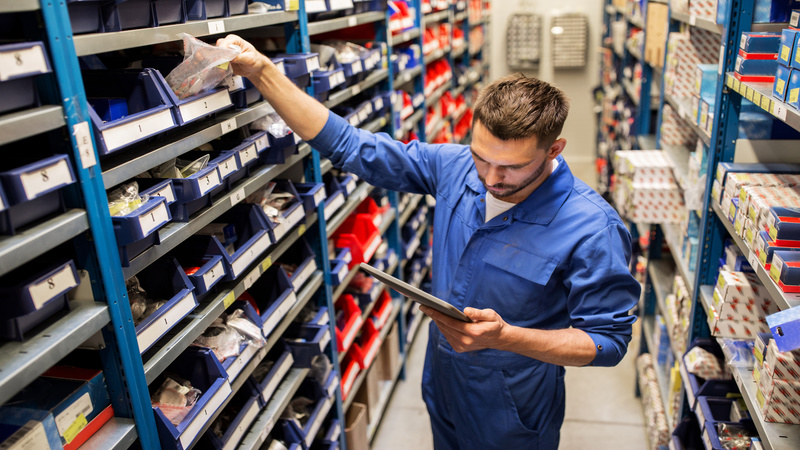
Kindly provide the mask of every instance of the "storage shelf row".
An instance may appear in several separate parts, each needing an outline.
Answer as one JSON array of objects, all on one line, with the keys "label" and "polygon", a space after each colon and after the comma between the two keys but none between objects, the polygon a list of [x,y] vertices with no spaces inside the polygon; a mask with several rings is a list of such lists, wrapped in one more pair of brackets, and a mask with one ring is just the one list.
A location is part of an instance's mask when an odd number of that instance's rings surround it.
[{"label": "storage shelf row", "polygon": [[0,116],[0,145],[4,145],[9,143],[63,127],[66,123],[64,117],[64,112],[63,107],[52,105],[45,105],[29,109]]},{"label": "storage shelf row", "polygon": [[389,73],[388,69],[380,69],[370,74],[366,79],[365,79],[357,84],[330,95],[328,99],[324,104],[326,107],[331,108],[340,104],[359,94],[363,91],[386,79]]},{"label": "storage shelf row", "polygon": [[146,250],[131,260],[129,266],[123,268],[123,275],[127,279],[132,277],[165,255],[234,206],[242,201],[248,196],[261,188],[270,181],[280,176],[288,169],[310,154],[310,148],[306,145],[298,149],[299,153],[288,158],[284,164],[263,166],[248,178],[244,179],[234,186],[230,193],[224,195],[218,199],[209,207],[201,211],[189,222],[171,222],[164,226],[158,231],[161,243]]},{"label": "storage shelf row", "polygon": [[0,347],[0,404],[5,403],[29,383],[106,326],[110,321],[108,307],[103,304],[91,302],[74,302],[69,313],[60,318],[33,337],[23,342],[5,342]]},{"label": "storage shelf row", "polygon": [[438,22],[447,19],[449,15],[449,10],[444,10],[436,12],[430,13],[423,15],[423,22],[426,26],[432,23]]},{"label": "storage shelf row", "polygon": [[[642,332],[645,337],[646,343],[649,350],[655,359],[658,348],[653,337],[657,329],[654,316],[645,316],[642,321]],[[668,403],[668,392],[669,378],[667,374],[662,371],[660,366],[656,365],[654,368],[662,402],[666,406]],[[667,424],[670,430],[673,428],[672,419],[667,414]]]},{"label": "storage shelf row", "polygon": [[205,20],[193,21],[179,24],[106,33],[99,33],[75,35],[73,39],[77,56],[83,56],[175,41],[178,34],[185,33],[199,37],[226,33],[293,22],[298,20],[298,12],[277,11],[276,12],[258,13]]},{"label": "storage shelf row", "polygon": [[727,73],[725,77],[725,83],[730,89],[759,106],[764,110],[793,128],[800,131],[800,111],[797,110],[778,100],[774,99],[772,95],[773,83],[741,82],[734,77],[732,73]]},{"label": "storage shelf row", "polygon": [[664,99],[678,114],[684,121],[704,143],[706,146],[710,145],[710,136],[698,126],[691,116],[689,112],[691,108],[685,101],[681,101],[672,97],[668,94],[664,93]]},{"label": "storage shelf row", "polygon": [[451,51],[451,47],[444,47],[446,48],[441,48],[433,50],[430,54],[426,55],[423,59],[425,65],[429,65],[433,62],[444,57]]},{"label": "storage shelf row", "polygon": [[[769,293],[771,297],[781,310],[800,306],[800,294],[783,293],[771,277],[766,269],[760,263],[753,266],[756,274]],[[716,202],[711,201],[712,207],[718,219],[724,226],[734,241],[751,263],[758,260],[751,256],[751,250],[741,237],[736,232],[734,226],[729,220],[727,216]]]},{"label": "storage shelf row", "polygon": [[419,28],[414,28],[397,34],[392,37],[391,43],[393,47],[394,47],[418,38],[420,37],[421,32]]},{"label": "storage shelf row", "polygon": [[412,69],[408,69],[402,72],[397,75],[394,81],[394,85],[396,88],[404,84],[409,82],[422,73],[422,66],[417,66]]},{"label": "storage shelf row", "polygon": [[[362,370],[357,376],[352,386],[349,391],[351,393],[343,401],[342,408],[346,413],[352,404],[355,397],[355,394],[360,388],[367,376],[369,370],[370,370],[375,366],[371,365],[366,370]],[[402,308],[399,300],[392,300],[393,307],[392,312],[389,317],[387,323],[393,323],[397,318]],[[381,342],[384,342],[391,328],[392,327],[387,326],[380,330],[379,338]]]},{"label": "storage shelf row", "polygon": [[309,22],[308,29],[309,36],[311,36],[339,30],[364,24],[382,21],[386,18],[385,13],[381,11],[373,11],[349,16],[345,17],[319,21]]},{"label": "storage shelf row", "polygon": [[268,253],[257,258],[255,263],[251,269],[236,280],[225,285],[219,294],[206,302],[202,303],[185,319],[174,327],[157,343],[149,350],[143,354],[145,376],[149,384],[160,374],[217,318],[238,298],[264,274],[305,232],[306,228],[314,224],[317,219],[316,212],[306,218],[306,224],[299,227],[295,232],[291,232]]}]

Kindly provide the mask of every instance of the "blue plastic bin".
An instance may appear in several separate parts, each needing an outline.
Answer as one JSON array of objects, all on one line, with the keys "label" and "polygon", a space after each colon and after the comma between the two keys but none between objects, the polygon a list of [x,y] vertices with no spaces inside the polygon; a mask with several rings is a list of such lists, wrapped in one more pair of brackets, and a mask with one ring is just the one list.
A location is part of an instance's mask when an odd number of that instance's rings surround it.
[{"label": "blue plastic bin", "polygon": [[[300,239],[286,252],[280,258],[277,262],[281,267],[279,268],[286,273],[292,285],[295,292],[300,292],[303,286],[314,273],[318,267],[315,259],[315,255],[308,243],[304,239]],[[282,265],[296,266],[296,269],[290,274]]]},{"label": "blue plastic bin", "polygon": [[[240,347],[240,354],[235,357],[230,358],[226,358],[222,365],[228,375],[228,379],[232,383],[236,380],[244,368],[253,358],[260,348],[253,344],[243,343]],[[256,312],[252,305],[248,302],[240,301],[236,301],[225,311],[230,314],[237,309],[243,310],[247,319],[253,323],[256,327],[261,328],[263,325],[261,318]]]},{"label": "blue plastic bin", "polygon": [[154,67],[154,78],[159,82],[166,94],[172,107],[175,119],[179,126],[199,120],[210,115],[227,109],[233,106],[230,95],[227,88],[220,86],[208,91],[180,100],[169,86],[164,77],[173,69],[182,62],[182,58],[168,57],[162,58],[150,58],[143,60],[144,67]]},{"label": "blue plastic bin", "polygon": [[194,287],[175,258],[166,257],[157,261],[146,268],[137,276],[141,286],[151,299],[168,299],[164,305],[142,321],[135,328],[140,352],[143,353],[155,344],[158,340],[187,315],[197,307],[197,302],[194,292]]},{"label": "blue plastic bin", "polygon": [[294,186],[296,190],[302,199],[306,214],[309,214],[316,211],[316,209],[319,205],[324,203],[327,197],[324,183],[295,183]]},{"label": "blue plastic bin", "polygon": [[209,245],[210,236],[191,236],[172,252],[194,287],[195,294],[200,301],[210,293],[216,292],[215,288],[221,280],[228,278],[223,256],[216,245]]},{"label": "blue plastic bin", "polygon": [[[178,125],[173,114],[168,94],[159,80],[161,74],[151,69],[135,70],[95,70],[82,72],[85,90],[90,102],[89,115],[94,128],[99,154],[104,155],[119,150],[176,127]],[[111,98],[126,99],[128,115],[111,121],[104,121],[91,106],[93,99],[108,99]]]},{"label": "blue plastic bin", "polygon": [[227,17],[228,15],[227,0],[184,0],[186,4],[188,19],[192,21],[197,20],[205,20],[220,17]]},{"label": "blue plastic bin", "polygon": [[[190,347],[186,350],[166,369],[166,373],[172,373],[191,382],[192,386],[200,390],[202,395],[195,405],[178,426],[173,425],[159,408],[154,407],[161,448],[183,450],[187,449],[199,438],[199,434],[203,427],[231,395],[231,386],[221,365],[210,350]],[[159,379],[153,384],[160,384]],[[151,385],[154,389],[158,387]]]},{"label": "blue plastic bin", "polygon": [[100,7],[101,3],[106,0],[67,0],[67,7],[73,34],[94,33],[103,31]]},{"label": "blue plastic bin", "polygon": [[261,217],[263,213],[260,206],[251,204],[237,204],[215,222],[231,224],[235,226],[237,238],[234,244],[234,250],[232,254],[228,253],[216,237],[212,236],[209,245],[217,247],[216,254],[222,254],[224,258],[228,280],[236,279],[241,276],[252,263],[256,262],[261,255],[274,243],[272,239],[268,225],[264,223]]},{"label": "blue plastic bin", "polygon": [[19,63],[10,65],[0,68],[0,113],[9,112],[38,104],[38,97],[34,77],[52,71],[42,42],[30,42],[0,45],[0,54]]},{"label": "blue plastic bin", "polygon": [[[304,444],[306,449],[310,446],[321,427],[330,410],[333,403],[333,399],[327,395],[327,386],[321,386],[317,381],[308,376],[301,384],[295,396],[306,398],[314,402],[308,406],[309,412],[308,418],[302,423],[296,420],[291,420],[281,419],[278,426],[283,428],[284,436],[292,436],[291,442],[297,439]],[[329,379],[330,384],[334,382],[331,378],[336,379],[335,372],[331,372]]]},{"label": "blue plastic bin", "polygon": [[675,428],[672,432],[671,441],[671,447],[675,450],[700,450],[705,449],[702,439],[702,434],[697,422],[696,418],[690,415],[684,418]]},{"label": "blue plastic bin", "polygon": [[[233,396],[226,408],[234,410],[238,412],[231,422],[222,428],[223,434],[220,436],[215,433],[214,429],[217,425],[213,424],[203,437],[205,445],[200,447],[222,450],[236,447],[256,419],[258,414],[265,405],[260,395],[254,382],[249,378]],[[221,415],[217,420],[221,421]]]},{"label": "blue plastic bin", "polygon": [[7,274],[0,278],[0,294],[4,299],[4,312],[3,317],[0,321],[0,337],[10,339],[22,341],[28,331],[65,307],[67,303],[67,293],[80,283],[75,265],[72,260],[64,260],[49,264],[45,261],[36,261],[24,265]]},{"label": "blue plastic bin", "polygon": [[311,77],[314,88],[314,94],[316,99],[322,102],[327,100],[331,91],[345,83],[344,73],[342,69],[336,69],[329,71],[325,71],[319,70],[312,72]]},{"label": "blue plastic bin", "polygon": [[[254,378],[263,401],[267,404],[271,399],[273,394],[293,365],[294,359],[290,350],[286,345],[283,340],[279,340],[266,355],[260,366],[272,363],[272,366],[262,378]],[[257,368],[254,373],[264,373]]]},{"label": "blue plastic bin", "polygon": [[169,24],[182,23],[187,22],[187,17],[184,0],[153,0],[153,8],[155,21],[158,27]]},{"label": "blue plastic bin", "polygon": [[259,216],[265,226],[270,228],[270,232],[275,243],[280,242],[287,233],[301,223],[305,221],[305,211],[302,205],[302,201],[290,180],[275,180],[276,185],[273,192],[286,192],[292,194],[294,198],[286,203],[280,213],[282,217],[282,221],[278,223],[273,222],[264,212],[261,208],[258,208]]},{"label": "blue plastic bin", "polygon": [[[170,179],[173,185],[176,199],[170,207],[172,219],[177,222],[188,222],[193,214],[206,207],[212,205],[212,192],[223,184],[218,171],[216,164],[209,164],[207,167],[186,178],[176,178]],[[158,182],[163,182],[167,179],[152,179]]]},{"label": "blue plastic bin", "polygon": [[284,338],[291,351],[295,361],[293,367],[298,368],[310,368],[313,359],[317,356],[323,353],[331,338],[329,325],[303,324],[294,323],[288,328],[284,334]]},{"label": "blue plastic bin", "polygon": [[103,20],[103,27],[105,32],[113,32],[131,29],[153,27],[157,25],[153,13],[153,8],[151,0],[112,0],[101,3],[101,9]]},{"label": "blue plastic bin", "polygon": [[4,203],[0,207],[0,234],[13,235],[22,227],[65,210],[62,188],[75,182],[75,177],[66,155],[57,155],[8,171],[0,172],[0,182],[2,186],[0,197]]},{"label": "blue plastic bin", "polygon": [[151,197],[164,197],[167,205],[173,204],[176,200],[175,191],[172,184],[172,180],[165,180],[157,182],[153,182],[152,180],[144,179],[139,179],[138,181],[140,189],[140,195],[147,195]]},{"label": "blue plastic bin", "polygon": [[122,265],[127,267],[132,259],[151,246],[161,244],[158,229],[170,222],[171,216],[165,197],[150,197],[147,201],[129,214],[111,217]]},{"label": "blue plastic bin", "polygon": [[229,182],[229,189],[235,183],[242,179],[251,175],[252,170],[260,164],[258,152],[256,147],[256,143],[248,139],[239,140],[235,138],[212,141],[211,145],[217,150],[228,151],[233,152],[236,156],[236,161],[240,170],[233,174],[228,178]]},{"label": "blue plastic bin", "polygon": [[297,298],[292,285],[285,273],[279,267],[275,266],[269,269],[246,291],[250,298],[254,299],[263,322],[262,331],[265,337],[269,336],[283,320],[288,312],[292,309],[297,302]]}]

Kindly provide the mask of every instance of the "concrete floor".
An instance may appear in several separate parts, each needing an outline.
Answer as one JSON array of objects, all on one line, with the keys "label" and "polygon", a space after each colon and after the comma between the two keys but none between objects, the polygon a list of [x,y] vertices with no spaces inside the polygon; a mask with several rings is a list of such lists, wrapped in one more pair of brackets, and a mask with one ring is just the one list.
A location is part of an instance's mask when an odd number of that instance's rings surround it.
[{"label": "concrete floor", "polygon": [[[647,448],[641,401],[634,396],[635,384],[635,359],[639,340],[634,339],[624,360],[615,368],[567,368],[566,381],[567,399],[565,421],[562,428],[560,450],[573,450],[590,448],[594,450],[639,450]],[[426,321],[422,326],[409,354],[405,381],[400,381],[396,387],[372,445],[374,450],[433,450],[432,438],[426,409],[421,397],[420,385],[428,330]],[[634,337],[639,335],[635,326]]]}]

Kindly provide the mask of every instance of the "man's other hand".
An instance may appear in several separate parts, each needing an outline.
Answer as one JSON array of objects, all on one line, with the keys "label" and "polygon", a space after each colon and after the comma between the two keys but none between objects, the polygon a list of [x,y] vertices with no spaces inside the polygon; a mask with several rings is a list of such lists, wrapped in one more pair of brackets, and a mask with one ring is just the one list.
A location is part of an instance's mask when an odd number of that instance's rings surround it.
[{"label": "man's other hand", "polygon": [[503,319],[492,309],[479,310],[474,308],[466,308],[463,313],[471,318],[475,323],[466,323],[448,316],[425,306],[420,306],[420,310],[431,318],[456,352],[475,351],[490,348],[499,348],[502,337],[502,331],[507,325]]}]

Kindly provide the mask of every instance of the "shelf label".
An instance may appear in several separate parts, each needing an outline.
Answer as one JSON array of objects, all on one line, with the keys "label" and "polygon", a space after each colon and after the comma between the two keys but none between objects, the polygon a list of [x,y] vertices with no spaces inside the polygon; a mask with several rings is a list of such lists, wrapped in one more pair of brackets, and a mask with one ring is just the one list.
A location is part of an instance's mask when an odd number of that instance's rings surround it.
[{"label": "shelf label", "polygon": [[733,83],[733,90],[740,93],[740,81],[734,78]]},{"label": "shelf label", "polygon": [[225,309],[226,309],[232,305],[232,304],[236,299],[236,297],[234,291],[230,291],[223,300],[223,304]]},{"label": "shelf label", "polygon": [[65,185],[72,183],[74,180],[69,168],[68,163],[66,159],[62,159],[55,163],[46,167],[26,173],[20,174],[20,179],[26,198],[30,200],[37,198],[39,195]]},{"label": "shelf label", "polygon": [[142,353],[148,348],[187,314],[195,308],[196,304],[194,294],[190,291],[184,298],[179,301],[161,316],[156,319],[137,335],[137,342]]},{"label": "shelf label", "polygon": [[321,185],[320,188],[313,196],[314,201],[315,205],[319,205],[320,204],[324,201],[326,197],[326,193],[324,188]]},{"label": "shelf label", "polygon": [[224,275],[223,263],[221,259],[210,269],[203,275],[202,279],[206,290],[210,289],[219,279],[220,277]]},{"label": "shelf label", "polygon": [[160,190],[153,193],[152,196],[159,196],[165,198],[167,204],[173,203],[175,200],[174,190],[173,189],[171,183],[166,186]]},{"label": "shelf label", "polygon": [[272,261],[271,257],[268,257],[264,259],[261,264],[261,268],[262,272],[266,272],[272,265]]},{"label": "shelf label", "polygon": [[309,73],[310,72],[320,69],[320,64],[318,56],[314,56],[306,60],[306,69]]},{"label": "shelf label", "polygon": [[155,207],[148,212],[138,217],[139,225],[143,236],[146,236],[150,234],[156,229],[165,224],[169,221],[169,216],[166,204],[166,201],[162,201]]},{"label": "shelf label", "polygon": [[243,169],[249,162],[256,160],[258,156],[255,144],[252,144],[239,151],[239,158]]},{"label": "shelf label", "polygon": [[753,91],[753,97],[752,102],[756,104],[756,105],[760,105],[760,104],[762,100],[762,96],[758,91],[754,90]]},{"label": "shelf label", "polygon": [[229,382],[225,381],[219,389],[211,398],[201,412],[199,412],[195,418],[184,430],[180,437],[180,444],[185,448],[189,448],[202,430],[204,426],[221,406],[224,401],[230,396],[232,390]]},{"label": "shelf label", "polygon": [[233,450],[240,441],[255,419],[260,411],[259,402],[254,401],[239,423],[235,430],[231,435],[227,443],[223,448],[223,450]]},{"label": "shelf label", "polygon": [[266,133],[265,134],[261,136],[255,140],[256,151],[261,152],[266,149],[270,147],[268,136]]},{"label": "shelf label", "polygon": [[762,96],[760,104],[761,108],[768,112],[771,112],[771,106],[772,101],[769,97],[765,96]]},{"label": "shelf label", "polygon": [[210,21],[209,20],[208,25],[209,34],[215,34],[224,33],[225,31],[225,26],[224,21]]},{"label": "shelf label", "polygon": [[692,15],[691,15],[689,19],[689,24],[692,26],[696,26],[697,18],[696,16]]},{"label": "shelf label", "polygon": [[153,114],[133,122],[124,124],[104,130],[101,133],[107,149],[111,151],[135,141],[163,131],[176,125],[171,110],[165,110]]},{"label": "shelf label", "polygon": [[231,105],[232,104],[227,90],[221,90],[215,93],[184,104],[179,107],[180,113],[185,123],[204,116]]},{"label": "shelf label", "polygon": [[344,281],[349,273],[348,267],[345,263],[345,265],[343,265],[338,274],[339,281],[340,283]]},{"label": "shelf label", "polygon": [[297,298],[295,293],[291,292],[280,304],[275,311],[273,311],[264,323],[262,330],[265,337],[269,336],[269,335],[288,312],[297,302]]},{"label": "shelf label", "polygon": [[726,84],[729,88],[733,89],[733,83],[735,79],[732,75],[728,75],[726,78]]},{"label": "shelf label", "polygon": [[229,119],[221,123],[221,130],[223,135],[236,129],[237,128],[236,117]]},{"label": "shelf label", "polygon": [[209,171],[206,175],[201,177],[197,179],[199,189],[201,195],[204,195],[221,184],[221,182],[219,174],[219,170],[215,167],[213,167],[213,170]]},{"label": "shelf label", "polygon": [[[82,422],[85,427],[86,421],[85,417],[91,414],[93,410],[93,407],[90,395],[87,391],[67,408],[55,417],[56,426],[60,435],[66,437],[68,431],[73,428],[73,424]],[[72,439],[78,434],[73,432]],[[83,427],[79,427],[78,431],[83,428]],[[81,416],[83,416],[83,420],[81,422]]]},{"label": "shelf label", "polygon": [[44,448],[49,448],[48,436],[42,423],[34,420],[30,420],[22,427],[0,444],[0,449],[5,450],[26,450]]},{"label": "shelf label", "polygon": [[91,132],[87,121],[84,121],[77,124],[73,125],[73,134],[78,148],[82,166],[85,170],[97,164],[95,153],[95,150],[92,143]]},{"label": "shelf label", "polygon": [[245,190],[244,187],[243,187],[232,193],[230,198],[231,200],[231,206],[233,206],[239,203],[246,198]]},{"label": "shelf label", "polygon": [[225,79],[221,82],[228,88],[229,92],[232,92],[244,89],[244,77],[236,75]]},{"label": "shelf label", "polygon": [[781,119],[782,121],[786,121],[787,115],[787,109],[788,111],[787,105],[781,102],[774,101],[772,114]]},{"label": "shelf label", "polygon": [[356,26],[358,23],[357,17],[356,16],[352,16],[348,18],[348,26],[351,27]]},{"label": "shelf label", "polygon": [[46,73],[49,71],[47,65],[42,45],[36,45],[27,49],[0,52],[0,82],[5,81],[16,76]]},{"label": "shelf label", "polygon": [[79,284],[70,265],[65,265],[62,269],[52,276],[41,282],[30,286],[28,289],[28,293],[33,303],[35,309],[39,309],[56,296],[73,288]]}]

